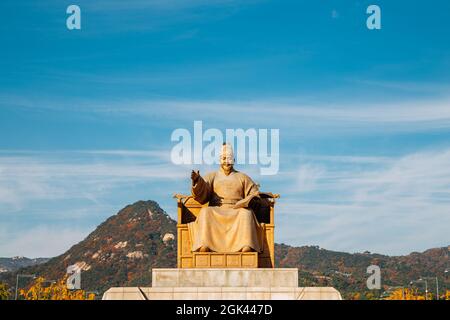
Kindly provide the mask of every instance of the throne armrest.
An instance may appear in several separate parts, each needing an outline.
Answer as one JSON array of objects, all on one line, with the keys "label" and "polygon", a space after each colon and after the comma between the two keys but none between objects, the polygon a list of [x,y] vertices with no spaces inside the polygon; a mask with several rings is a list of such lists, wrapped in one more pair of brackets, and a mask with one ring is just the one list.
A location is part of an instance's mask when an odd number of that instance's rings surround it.
[{"label": "throne armrest", "polygon": [[194,199],[194,197],[190,195],[174,194],[173,198],[177,199],[178,213],[178,224],[185,224],[195,220],[201,208],[208,205],[208,204],[203,205]]},{"label": "throne armrest", "polygon": [[274,194],[270,192],[259,192],[259,196],[262,198],[269,198],[273,199],[280,198],[280,195],[278,194]]},{"label": "throne armrest", "polygon": [[194,198],[190,195],[187,195],[176,193],[174,195],[173,193],[173,198],[177,199],[178,202],[185,201],[189,198]]},{"label": "throne armrest", "polygon": [[273,225],[274,223],[274,213],[275,199],[279,198],[281,196],[278,194],[274,194],[270,192],[259,192],[259,196],[261,199],[261,201],[259,201],[259,205],[255,208],[254,207],[256,217],[258,221],[265,224],[269,224]]}]

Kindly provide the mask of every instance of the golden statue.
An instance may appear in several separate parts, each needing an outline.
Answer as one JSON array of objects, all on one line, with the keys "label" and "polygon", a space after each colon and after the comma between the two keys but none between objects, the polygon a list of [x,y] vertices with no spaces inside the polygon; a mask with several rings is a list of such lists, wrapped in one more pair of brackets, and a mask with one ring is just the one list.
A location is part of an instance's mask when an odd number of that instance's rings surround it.
[{"label": "golden statue", "polygon": [[255,251],[260,252],[262,247],[261,228],[249,203],[258,201],[259,195],[258,186],[245,174],[234,170],[234,157],[231,145],[223,144],[220,159],[221,168],[217,171],[209,173],[203,179],[198,172],[192,171],[191,177],[192,181],[192,197],[201,204],[209,203],[209,207],[203,207],[195,221],[188,223],[188,227],[192,244],[192,251],[207,252],[211,250],[217,252],[246,252]]},{"label": "golden statue", "polygon": [[276,195],[260,192],[257,184],[245,174],[234,169],[234,155],[231,145],[223,144],[220,156],[220,169],[201,177],[199,171],[192,171],[191,175],[192,183],[192,196],[174,195],[178,200],[178,267],[274,267],[273,211]]}]

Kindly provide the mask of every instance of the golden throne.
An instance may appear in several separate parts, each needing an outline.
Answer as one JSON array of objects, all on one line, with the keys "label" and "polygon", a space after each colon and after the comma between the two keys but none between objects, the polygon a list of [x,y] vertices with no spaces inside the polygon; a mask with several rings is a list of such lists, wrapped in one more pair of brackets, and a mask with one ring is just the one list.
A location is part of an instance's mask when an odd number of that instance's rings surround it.
[{"label": "golden throne", "polygon": [[191,242],[187,224],[195,220],[203,206],[207,206],[208,204],[203,205],[198,202],[191,196],[176,194],[174,196],[177,200],[178,213],[177,228],[177,268],[274,268],[274,211],[275,199],[280,197],[277,194],[259,192],[261,200],[258,207],[254,210],[256,218],[262,227],[261,236],[263,244],[263,252],[191,252]]}]

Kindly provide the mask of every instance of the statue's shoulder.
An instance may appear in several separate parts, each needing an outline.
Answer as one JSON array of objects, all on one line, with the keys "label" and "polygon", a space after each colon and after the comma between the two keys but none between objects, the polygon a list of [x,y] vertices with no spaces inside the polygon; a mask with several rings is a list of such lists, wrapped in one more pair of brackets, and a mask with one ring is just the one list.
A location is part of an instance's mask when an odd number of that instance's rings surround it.
[{"label": "statue's shoulder", "polygon": [[235,170],[235,173],[237,177],[244,180],[248,180],[252,181],[252,179],[246,174],[240,171]]},{"label": "statue's shoulder", "polygon": [[212,181],[215,177],[217,172],[214,171],[206,173],[204,177],[203,177],[205,181],[210,182],[208,181]]}]

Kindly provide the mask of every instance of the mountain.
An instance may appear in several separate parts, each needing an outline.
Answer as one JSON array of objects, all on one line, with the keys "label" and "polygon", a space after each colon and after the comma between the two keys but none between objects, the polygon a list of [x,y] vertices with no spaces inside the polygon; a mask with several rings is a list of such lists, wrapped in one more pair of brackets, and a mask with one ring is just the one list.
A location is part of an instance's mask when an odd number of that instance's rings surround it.
[{"label": "mountain", "polygon": [[0,257],[0,273],[14,271],[24,267],[32,266],[40,264],[47,262],[50,258],[36,258],[32,259],[24,257],[23,257],[18,256],[10,258]]},{"label": "mountain", "polygon": [[[60,279],[64,276],[68,266],[76,264],[82,270],[81,281],[83,289],[102,293],[112,286],[146,286],[151,284],[151,267],[176,267],[176,222],[172,219],[153,201],[139,201],[122,209],[115,215],[107,219],[82,241],[72,247],[62,255],[55,257],[43,264],[21,269],[21,273],[41,275],[50,280]],[[12,274],[2,274],[4,280],[13,287]]]},{"label": "mountain", "polygon": [[[111,286],[151,286],[151,268],[176,268],[176,222],[160,208],[156,202],[150,200],[137,202],[124,208],[101,224],[85,239],[72,247],[66,252],[43,263],[24,267],[18,271],[1,273],[0,280],[6,282],[10,287],[14,287],[15,276],[17,272],[44,276],[48,280],[59,279],[63,277],[68,266],[76,264],[82,271],[81,278],[82,288],[88,291],[97,291],[100,295]],[[392,257],[380,254],[335,252],[314,246],[295,247],[284,244],[275,244],[276,267],[299,267],[299,286],[334,286],[347,298],[352,298],[356,293],[364,297],[379,296],[381,292],[391,286],[407,286],[410,281],[422,277],[439,275],[441,289],[450,288],[450,280],[444,277],[444,269],[448,267],[448,248],[434,248],[421,253],[416,252],[405,256]],[[373,263],[381,267],[383,290],[369,292],[366,287],[366,268]],[[430,290],[435,286],[430,284]]]},{"label": "mountain", "polygon": [[[292,247],[281,243],[275,247],[275,258],[279,267],[294,267],[299,268],[299,278],[300,286],[333,286],[342,292],[345,298],[351,298],[356,294],[370,296],[374,293],[377,297],[390,287],[408,287],[412,281],[422,278],[438,276],[439,285],[441,290],[450,289],[450,281],[446,272],[449,266],[449,248],[447,247],[429,249],[421,253],[416,252],[403,256],[389,256],[367,252],[361,253],[349,253],[332,251],[313,246]],[[381,275],[382,290],[368,291],[366,282],[370,274],[366,273],[369,265],[376,265],[380,267]],[[430,292],[436,292],[435,282],[429,279]]]}]

